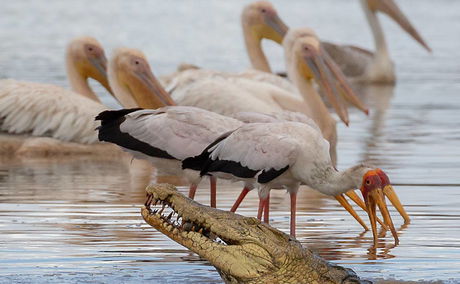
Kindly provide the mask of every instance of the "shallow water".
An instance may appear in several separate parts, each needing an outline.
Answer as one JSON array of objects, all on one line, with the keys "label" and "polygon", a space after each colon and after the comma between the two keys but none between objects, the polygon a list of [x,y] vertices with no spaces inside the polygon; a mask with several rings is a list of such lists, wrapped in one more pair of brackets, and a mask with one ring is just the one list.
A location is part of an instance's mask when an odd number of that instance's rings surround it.
[{"label": "shallow water", "polygon": [[[460,28],[460,1],[400,0],[400,5],[434,50],[432,55],[427,54],[385,17],[384,23],[393,58],[397,65],[399,83],[394,87],[364,87],[358,89],[372,109],[369,118],[357,112],[351,113],[351,127],[339,126],[339,167],[344,168],[357,162],[366,161],[386,170],[412,219],[410,226],[399,228],[400,246],[391,249],[391,236],[386,236],[376,254],[369,251],[372,234],[362,232],[361,227],[339,207],[335,201],[310,190],[300,190],[297,238],[325,258],[353,269],[365,278],[453,282],[460,281],[460,179],[458,173],[460,157],[460,112],[460,39],[457,35]],[[0,159],[0,282],[138,282],[143,280],[159,282],[221,283],[220,278],[212,266],[148,226],[141,219],[139,210],[145,196],[140,176],[132,177],[125,162],[107,159],[99,160],[89,158],[53,159],[5,159]],[[66,42],[75,35],[88,34],[97,37],[108,50],[121,45],[140,48],[146,53],[156,74],[171,72],[177,64],[184,61],[222,70],[240,70],[248,65],[244,51],[238,19],[241,7],[249,1],[178,1],[77,1],[2,1],[0,15],[2,47],[0,51],[0,76],[67,85],[63,65],[63,52]],[[299,1],[272,1],[290,26],[312,26],[322,38],[372,47],[372,43],[358,1],[325,0]],[[272,201],[271,224],[287,233],[289,224],[288,196],[282,192],[275,192]],[[218,190],[218,208],[228,209],[239,191],[236,185],[224,184]],[[277,71],[282,69],[282,50],[273,44],[266,44]],[[257,200],[253,192],[238,212],[254,217]],[[196,195],[199,202],[208,204],[208,191],[205,183]],[[397,227],[402,224],[401,218],[394,214]],[[114,107],[114,102],[104,95],[104,100]]]}]

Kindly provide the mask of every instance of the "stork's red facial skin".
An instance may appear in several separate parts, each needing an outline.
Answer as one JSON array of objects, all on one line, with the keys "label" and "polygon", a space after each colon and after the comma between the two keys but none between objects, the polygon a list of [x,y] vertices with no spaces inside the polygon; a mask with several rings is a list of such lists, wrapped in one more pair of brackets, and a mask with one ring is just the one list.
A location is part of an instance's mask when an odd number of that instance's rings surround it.
[{"label": "stork's red facial skin", "polygon": [[384,187],[388,185],[391,185],[390,180],[387,174],[382,170],[378,168],[377,170],[376,168],[376,171],[380,178],[382,183],[382,187]]},{"label": "stork's red facial skin", "polygon": [[374,240],[374,247],[378,246],[377,245],[377,233],[376,220],[377,216],[376,211],[376,206],[378,206],[381,212],[384,219],[385,224],[389,227],[395,240],[395,245],[399,244],[399,240],[390,215],[386,206],[382,188],[382,181],[379,174],[379,170],[370,170],[363,176],[363,180],[361,188],[361,191],[366,204],[367,213],[368,213],[371,224]]},{"label": "stork's red facial skin", "polygon": [[368,172],[363,176],[363,180],[362,184],[361,191],[365,200],[368,198],[370,192],[378,188],[382,188],[383,184],[379,174],[377,170],[372,170]]}]

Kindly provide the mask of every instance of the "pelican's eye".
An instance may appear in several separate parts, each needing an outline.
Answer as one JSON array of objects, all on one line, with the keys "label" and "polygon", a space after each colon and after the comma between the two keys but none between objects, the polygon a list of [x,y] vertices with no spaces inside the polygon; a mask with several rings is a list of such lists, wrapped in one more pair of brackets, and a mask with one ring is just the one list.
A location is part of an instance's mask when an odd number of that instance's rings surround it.
[{"label": "pelican's eye", "polygon": [[267,10],[264,8],[262,8],[261,11],[262,13],[266,13]]},{"label": "pelican's eye", "polygon": [[137,59],[135,62],[136,65],[139,65],[140,63]]}]

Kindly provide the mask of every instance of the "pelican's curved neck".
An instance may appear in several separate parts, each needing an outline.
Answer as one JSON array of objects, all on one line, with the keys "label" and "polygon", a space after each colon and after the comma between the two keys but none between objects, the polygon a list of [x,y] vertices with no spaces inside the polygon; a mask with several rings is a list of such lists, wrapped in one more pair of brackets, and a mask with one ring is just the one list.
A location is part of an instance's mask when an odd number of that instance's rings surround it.
[{"label": "pelican's curved neck", "polygon": [[266,72],[271,73],[271,69],[269,65],[268,61],[262,49],[261,43],[261,39],[255,36],[249,27],[243,23],[243,31],[245,42],[246,49],[252,66],[254,69]]},{"label": "pelican's curved neck", "polygon": [[74,64],[67,54],[66,60],[66,64],[67,76],[71,86],[71,89],[77,93],[78,93],[95,101],[101,102],[100,101],[100,100],[96,94],[93,91],[89,85],[88,82],[87,78],[82,75],[76,68]]},{"label": "pelican's curved neck", "polygon": [[109,67],[108,72],[109,83],[113,91],[115,97],[122,106],[122,107],[127,108],[135,108],[139,107],[137,103],[131,94],[126,88],[128,88],[128,86],[122,86],[119,81],[117,77],[117,72],[114,68],[110,68]]},{"label": "pelican's curved neck", "polygon": [[331,123],[335,124],[335,120],[333,119],[324,103],[311,82],[300,76],[300,74],[295,74],[292,79],[295,83],[299,91],[308,105],[310,110],[310,114],[309,114],[321,130],[323,134],[328,131]]},{"label": "pelican's curved neck", "polygon": [[380,59],[384,59],[390,61],[389,55],[384,33],[380,22],[376,13],[370,10],[366,1],[367,0],[361,0],[362,7],[364,11],[369,24],[371,28],[372,34],[374,39],[375,51],[375,57]]}]

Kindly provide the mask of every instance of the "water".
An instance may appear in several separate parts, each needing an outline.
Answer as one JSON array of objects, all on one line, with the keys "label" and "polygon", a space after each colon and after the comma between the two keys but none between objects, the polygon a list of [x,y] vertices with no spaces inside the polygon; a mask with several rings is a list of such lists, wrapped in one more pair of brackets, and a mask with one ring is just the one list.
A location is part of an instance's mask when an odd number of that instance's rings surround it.
[{"label": "water", "polygon": [[[298,239],[327,259],[354,269],[365,278],[452,282],[460,282],[460,179],[457,171],[460,167],[460,130],[458,126],[460,103],[460,39],[457,35],[460,28],[460,1],[400,0],[399,4],[433,49],[434,54],[428,55],[385,17],[383,22],[398,73],[398,84],[394,87],[371,87],[359,89],[371,109],[369,119],[357,111],[351,114],[351,128],[339,124],[339,167],[344,168],[357,162],[366,161],[386,170],[412,219],[410,226],[399,228],[400,246],[391,249],[391,236],[387,235],[376,253],[369,251],[372,233],[363,233],[360,226],[339,207],[336,201],[309,190],[302,190],[298,200]],[[0,282],[117,282],[136,283],[142,280],[165,283],[221,283],[220,278],[213,267],[144,223],[139,214],[149,173],[132,176],[129,172],[129,164],[118,159],[82,157],[62,159],[0,159]],[[189,62],[210,68],[232,71],[241,70],[248,65],[239,25],[239,12],[246,1],[137,1],[11,1],[1,0],[0,37],[2,41],[0,52],[0,76],[51,83],[68,86],[65,76],[63,56],[65,44],[74,36],[86,34],[97,37],[109,51],[118,46],[130,46],[142,49],[147,55],[156,75],[171,72],[179,62]],[[373,47],[358,1],[325,0],[297,1],[273,1],[280,14],[290,26],[312,26],[322,38]],[[289,196],[276,191],[272,200],[272,225],[287,232],[289,224]],[[238,186],[225,184],[218,190],[218,207],[228,210],[239,190]],[[268,43],[264,45],[271,55],[275,70],[283,70],[282,51],[276,45]],[[253,192],[243,204],[240,213],[254,217],[257,200]],[[204,183],[197,195],[198,202],[208,203],[208,191]],[[104,101],[114,107],[115,102],[104,95]],[[395,217],[397,227],[402,224],[401,218]]]}]

